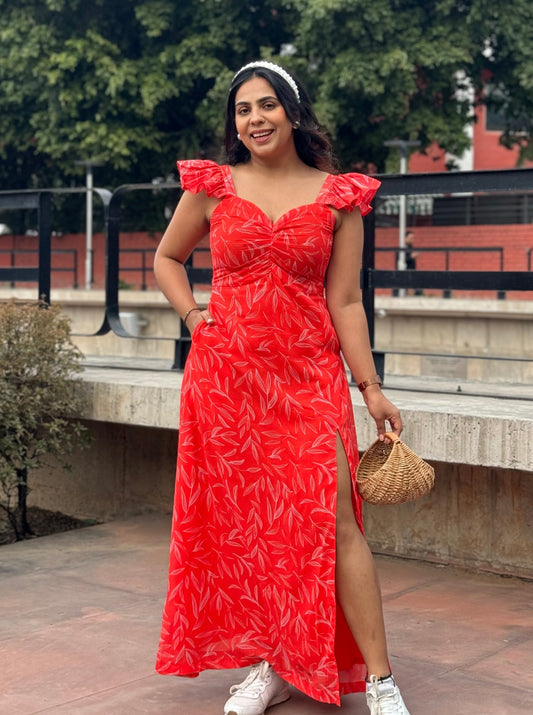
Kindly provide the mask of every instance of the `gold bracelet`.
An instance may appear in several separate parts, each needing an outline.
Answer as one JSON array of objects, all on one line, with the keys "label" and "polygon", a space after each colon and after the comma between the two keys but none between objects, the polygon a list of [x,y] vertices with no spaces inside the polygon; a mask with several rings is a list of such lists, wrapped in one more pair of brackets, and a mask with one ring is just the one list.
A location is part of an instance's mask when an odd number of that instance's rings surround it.
[{"label": "gold bracelet", "polygon": [[382,385],[382,379],[377,373],[369,378],[359,383],[358,384],[358,388],[360,392],[364,392],[367,387],[374,384]]},{"label": "gold bracelet", "polygon": [[201,308],[197,307],[192,307],[194,308],[189,309],[186,313],[182,320],[183,320],[184,325],[186,323],[187,319],[192,312],[195,311],[200,311],[201,313]]}]

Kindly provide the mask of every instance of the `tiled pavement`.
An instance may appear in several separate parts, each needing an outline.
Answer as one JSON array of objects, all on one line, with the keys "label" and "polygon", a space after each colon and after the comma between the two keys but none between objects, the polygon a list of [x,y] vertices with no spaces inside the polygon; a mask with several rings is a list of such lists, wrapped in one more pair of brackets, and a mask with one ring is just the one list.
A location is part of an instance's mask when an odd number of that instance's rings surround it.
[{"label": "tiled pavement", "polygon": [[[169,524],[167,517],[150,514],[0,548],[0,715],[24,715],[43,713],[122,715],[220,715],[230,684],[241,681],[244,671],[205,672],[195,680],[158,676],[153,669],[166,576]],[[377,558],[383,588],[392,664],[412,715],[521,715],[533,713],[533,582],[465,572],[411,561]],[[341,708],[315,703],[294,690],[292,700],[268,711],[268,715],[324,715],[338,713],[369,715],[361,695],[346,696]]]}]

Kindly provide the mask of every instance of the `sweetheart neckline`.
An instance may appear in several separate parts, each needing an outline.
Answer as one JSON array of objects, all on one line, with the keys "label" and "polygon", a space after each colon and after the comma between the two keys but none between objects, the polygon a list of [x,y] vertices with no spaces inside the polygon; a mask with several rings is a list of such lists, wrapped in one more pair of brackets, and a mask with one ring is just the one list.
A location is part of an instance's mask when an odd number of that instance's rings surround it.
[{"label": "sweetheart neckline", "polygon": [[275,230],[276,226],[284,219],[285,219],[291,214],[296,211],[307,209],[317,206],[326,209],[334,221],[335,217],[331,209],[331,207],[326,204],[318,203],[316,202],[297,206],[290,209],[280,216],[276,221],[272,222],[269,216],[259,207],[253,202],[234,194],[231,194],[221,199],[211,213],[211,220],[217,211],[218,207],[223,203],[224,199],[235,199],[250,205],[268,226],[271,230]]},{"label": "sweetheart neckline", "polygon": [[282,214],[277,219],[272,220],[266,212],[254,202],[238,195],[236,191],[230,166],[228,165],[222,165],[226,173],[227,184],[230,188],[232,197],[245,202],[251,205],[259,212],[272,229],[283,219],[289,214],[296,210],[308,208],[319,204],[319,200],[322,194],[326,189],[333,175],[331,174],[327,174],[314,201],[309,203],[301,204],[291,208]]}]

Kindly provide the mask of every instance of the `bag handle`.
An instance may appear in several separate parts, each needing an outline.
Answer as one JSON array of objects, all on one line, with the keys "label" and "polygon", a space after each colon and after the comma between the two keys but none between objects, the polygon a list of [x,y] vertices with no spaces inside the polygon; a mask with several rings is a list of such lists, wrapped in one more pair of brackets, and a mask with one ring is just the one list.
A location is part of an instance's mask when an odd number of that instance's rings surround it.
[{"label": "bag handle", "polygon": [[391,440],[391,442],[395,442],[400,441],[400,438],[396,433],[392,432],[386,432],[384,436]]}]

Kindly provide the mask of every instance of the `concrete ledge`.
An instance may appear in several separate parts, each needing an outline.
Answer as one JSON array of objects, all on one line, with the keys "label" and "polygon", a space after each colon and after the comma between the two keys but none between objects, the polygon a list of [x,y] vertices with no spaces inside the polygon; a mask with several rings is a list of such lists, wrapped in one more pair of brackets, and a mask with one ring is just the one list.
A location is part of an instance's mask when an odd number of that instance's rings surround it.
[{"label": "concrete ledge", "polygon": [[[376,309],[382,309],[393,315],[407,314],[416,316],[444,314],[448,317],[484,318],[489,317],[499,320],[518,319],[533,319],[533,300],[504,300],[465,298],[449,298],[417,296],[396,297],[376,295]],[[98,289],[89,291],[81,289],[51,288],[51,301],[65,306],[74,305],[104,306],[105,301],[105,291]],[[119,294],[121,306],[136,307],[162,306],[171,310],[167,300],[158,290],[128,290],[120,289]],[[25,300],[35,300],[37,296],[34,288],[12,288],[0,286],[0,302],[14,298]],[[211,291],[195,291],[195,296],[203,302],[207,302]]]},{"label": "concrete ledge", "polygon": [[[405,423],[404,439],[422,456],[432,462],[436,471],[435,489],[423,499],[397,506],[365,506],[365,530],[370,547],[377,552],[533,578],[533,471],[532,466],[533,420],[530,401],[464,393],[473,386],[462,385],[462,394],[437,394],[431,391],[444,386],[413,378],[396,379],[386,391],[401,409]],[[180,394],[182,375],[165,370],[126,369],[88,365],[83,378],[90,398],[85,416],[93,439],[89,450],[78,450],[72,457],[72,472],[65,472],[53,466],[31,475],[31,504],[100,519],[149,510],[170,512],[173,500]],[[361,450],[375,439],[375,427],[356,388],[352,397]],[[492,386],[476,385],[477,392],[496,389]],[[517,386],[515,391],[524,393],[533,386]],[[505,387],[506,396],[513,391]]]},{"label": "concrete ledge", "polygon": [[421,316],[443,314],[447,317],[484,318],[491,318],[497,320],[505,320],[512,319],[519,320],[528,319],[533,320],[533,300],[505,300],[462,298],[451,298],[447,299],[438,297],[410,296],[401,297],[377,295],[375,300],[376,310],[384,310],[391,315],[397,315],[408,314],[412,316]]},{"label": "concrete ledge", "polygon": [[[379,345],[406,351],[428,349],[450,355],[446,366],[438,355],[432,359],[409,355],[388,355],[386,392],[401,410],[405,426],[404,439],[420,455],[435,464],[437,485],[431,494],[413,503],[389,507],[364,506],[367,539],[375,551],[418,559],[431,560],[533,578],[533,409],[533,336],[532,303],[453,301],[409,297],[405,299],[381,299],[378,303],[391,318],[377,321]],[[173,345],[170,341],[122,339],[110,335],[95,344],[95,337],[87,338],[87,360],[83,378],[89,401],[84,416],[94,439],[90,449],[73,454],[70,474],[53,466],[31,475],[31,503],[44,507],[99,518],[152,509],[169,512],[172,504],[182,373],[170,371]],[[146,330],[158,337],[176,334],[177,318],[159,294],[125,294],[121,306],[151,317]],[[351,393],[361,451],[375,439],[375,427],[356,388]],[[78,325],[83,324],[85,312],[84,299],[94,303],[93,325],[102,310],[102,296],[76,294],[62,298],[81,301]],[[476,355],[508,354],[513,360],[499,363],[468,357],[469,367],[454,363],[454,356],[461,353]],[[441,377],[429,377],[436,366]],[[457,317],[450,321],[445,312],[452,311]],[[77,306],[71,312],[75,323]],[[523,359],[517,366],[516,356]]]},{"label": "concrete ledge", "polygon": [[[533,406],[531,401],[465,394],[440,394],[413,390],[408,392],[392,387],[386,391],[388,397],[400,408],[405,426],[403,436],[406,442],[425,459],[457,464],[533,471]],[[352,391],[361,448],[365,448],[374,437],[375,427],[358,395]],[[416,384],[430,387],[436,383],[416,378]],[[455,383],[449,383],[448,387],[452,389]],[[394,386],[395,382],[391,377],[390,384]]]},{"label": "concrete ledge", "polygon": [[87,411],[81,416],[85,419],[102,422],[177,430],[179,422],[179,403],[181,388],[182,373],[168,369],[159,371],[105,368],[101,367],[87,367],[83,375],[89,399]]},{"label": "concrete ledge", "polygon": [[[438,394],[435,389],[454,391],[457,387],[456,383],[416,379],[409,381],[391,378],[386,394],[400,408],[405,425],[404,437],[406,442],[425,459],[449,463],[533,471],[533,417],[532,402],[521,399],[502,399],[513,391],[507,387],[479,386],[477,394],[469,394],[467,385],[461,394]],[[89,420],[176,430],[179,422],[179,407],[182,373],[167,370],[129,369],[111,368],[102,366],[87,366],[83,376],[90,397],[88,409],[83,417]],[[375,427],[356,387],[351,390],[360,448],[365,449],[375,438]],[[533,387],[517,386],[515,392],[524,395],[529,390],[533,394]],[[501,396],[479,395],[483,388]],[[109,359],[119,366],[120,360]],[[421,387],[434,391],[420,391]]]},{"label": "concrete ledge", "polygon": [[[422,375],[505,383],[533,383],[533,301],[501,300],[446,299],[420,296],[394,297],[376,296],[375,346],[386,353],[386,374],[391,375]],[[125,325],[136,336],[126,340],[111,334],[96,337],[94,333],[100,328],[104,315],[104,292],[99,290],[93,291],[54,289],[51,298],[53,303],[59,303],[71,321],[74,341],[85,355],[110,355],[141,359],[172,359],[175,337],[179,335],[180,321],[162,294],[157,291],[139,291],[121,290],[119,294],[120,309]],[[35,300],[35,290],[0,288],[0,302],[13,297]],[[206,305],[210,296],[209,291],[195,291],[195,297],[200,305]],[[489,356],[507,357],[505,361],[485,359]]]}]

